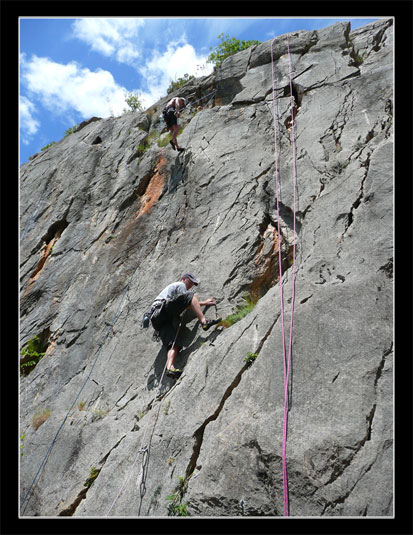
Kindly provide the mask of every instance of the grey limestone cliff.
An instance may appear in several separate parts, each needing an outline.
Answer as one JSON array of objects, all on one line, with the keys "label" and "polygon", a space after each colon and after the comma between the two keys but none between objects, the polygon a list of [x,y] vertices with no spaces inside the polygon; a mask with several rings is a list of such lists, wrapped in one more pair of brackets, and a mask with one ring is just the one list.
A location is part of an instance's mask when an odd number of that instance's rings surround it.
[{"label": "grey limestone cliff", "polygon": [[[44,356],[34,367],[23,356],[20,398],[20,432],[24,437],[20,471],[21,515],[86,517],[163,516],[186,511],[191,516],[279,516],[283,514],[282,452],[284,390],[278,247],[281,243],[285,324],[289,337],[291,304],[295,304],[288,411],[287,462],[290,516],[391,516],[393,512],[393,393],[392,388],[393,322],[393,30],[391,18],[352,31],[346,22],[321,30],[290,33],[296,152],[296,233],[293,228],[292,132],[286,35],[275,38],[273,47],[280,181],[280,235],[277,230],[272,83],[271,40],[229,57],[214,74],[188,82],[180,92],[195,104],[182,114],[179,143],[187,149],[179,154],[164,142],[160,112],[169,95],[145,111],[107,119],[93,118],[21,167],[20,330],[22,346],[38,335]],[[139,323],[159,290],[189,269],[200,278],[199,296],[216,298],[218,307],[205,310],[206,317],[229,316],[248,298],[257,304],[241,321],[204,332],[187,312],[181,326],[186,343],[175,364],[184,370],[179,380],[162,377],[166,352]],[[292,249],[296,240],[295,299],[292,303]],[[258,356],[249,367],[245,360],[249,352]]]}]

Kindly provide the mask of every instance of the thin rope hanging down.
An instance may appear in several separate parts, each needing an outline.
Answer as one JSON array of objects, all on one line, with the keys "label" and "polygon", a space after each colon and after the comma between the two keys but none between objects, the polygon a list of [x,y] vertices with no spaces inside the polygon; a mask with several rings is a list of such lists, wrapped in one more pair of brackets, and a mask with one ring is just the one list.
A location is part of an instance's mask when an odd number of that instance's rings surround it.
[{"label": "thin rope hanging down", "polygon": [[[108,510],[104,516],[108,516],[123,492],[129,480],[133,473],[134,468],[138,460],[140,455],[143,454],[143,458],[141,464],[142,476],[140,484],[140,497],[139,514],[140,510],[143,496],[146,492],[145,483],[146,476],[145,469],[145,462],[147,458],[149,447],[148,445],[144,446],[147,431],[151,426],[147,426],[144,432],[143,436],[141,440],[141,446],[138,451],[134,461],[132,465],[129,470],[127,477],[125,479],[123,484],[115,498],[111,504]],[[158,386],[157,392],[159,392],[163,379],[166,369],[166,362]],[[158,410],[155,416],[153,429],[154,429],[159,413],[161,405],[160,401],[158,408]]]},{"label": "thin rope hanging down", "polygon": [[275,85],[274,68],[273,47],[274,39],[271,44],[272,80],[273,113],[275,169],[276,189],[277,225],[278,239],[278,249],[280,297],[281,315],[283,356],[284,378],[284,402],[283,425],[282,465],[283,469],[283,510],[284,516],[289,516],[288,476],[287,469],[286,448],[288,424],[288,398],[290,369],[292,349],[293,316],[294,310],[295,288],[295,271],[296,249],[295,241],[296,233],[296,177],[295,154],[295,129],[292,85],[291,62],[289,39],[287,34],[287,43],[289,66],[290,103],[292,127],[291,133],[293,162],[292,170],[293,178],[293,252],[292,275],[292,286],[291,309],[288,354],[288,360],[286,354],[286,349],[284,315],[283,280],[281,249],[281,240],[279,212],[279,175],[278,162],[279,156],[277,146],[277,120],[274,85]]},{"label": "thin rope hanging down", "polygon": [[[144,495],[146,492],[146,486],[145,484],[148,471],[147,466],[147,462],[152,438],[150,438],[148,444],[144,446],[147,430],[151,427],[148,425],[145,430],[141,442],[141,446],[137,453],[136,457],[122,486],[105,515],[108,516],[119,498],[123,492],[131,476],[140,455],[143,454],[143,457],[141,465],[141,476],[139,485],[140,497],[138,516],[140,516],[140,512]],[[167,362],[166,360],[157,389],[157,394],[154,399],[159,395],[160,390],[167,366]],[[152,427],[152,437],[159,415],[162,402],[161,398],[154,420],[154,423]],[[179,325],[171,348],[175,345],[186,311],[185,312],[180,320]]]}]

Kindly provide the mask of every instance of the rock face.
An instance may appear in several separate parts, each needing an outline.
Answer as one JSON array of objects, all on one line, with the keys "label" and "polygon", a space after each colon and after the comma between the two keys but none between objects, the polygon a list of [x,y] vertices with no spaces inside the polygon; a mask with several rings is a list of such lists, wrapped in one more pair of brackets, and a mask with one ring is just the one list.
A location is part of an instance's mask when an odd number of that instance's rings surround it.
[{"label": "rock face", "polygon": [[[280,186],[280,234],[277,227],[273,115],[271,40],[227,58],[215,74],[186,83],[180,93],[195,104],[182,114],[179,142],[187,149],[178,155],[165,140],[159,113],[170,95],[143,113],[128,113],[118,118],[85,120],[78,129],[21,167],[21,344],[38,337],[44,357],[36,364],[22,369],[20,401],[22,445],[20,486],[23,516],[161,516],[187,514],[191,516],[279,516],[283,514],[282,452],[284,392],[278,244],[282,250],[285,329],[289,340],[293,274],[292,257],[294,239],[296,244],[295,287],[287,450],[290,516],[388,516],[393,514],[392,416],[393,174],[393,35],[392,20],[382,20],[352,32],[346,22],[322,30],[290,34],[296,142],[296,234],[293,230],[292,134],[287,36],[276,37],[273,45]],[[202,280],[197,290],[201,298],[215,296],[218,306],[206,309],[206,317],[228,316],[244,303],[246,295],[257,304],[241,321],[204,332],[188,312],[181,323],[186,345],[175,364],[184,370],[178,381],[162,376],[166,351],[139,322],[160,290],[189,270]],[[258,356],[249,367],[245,360],[249,352]]]}]

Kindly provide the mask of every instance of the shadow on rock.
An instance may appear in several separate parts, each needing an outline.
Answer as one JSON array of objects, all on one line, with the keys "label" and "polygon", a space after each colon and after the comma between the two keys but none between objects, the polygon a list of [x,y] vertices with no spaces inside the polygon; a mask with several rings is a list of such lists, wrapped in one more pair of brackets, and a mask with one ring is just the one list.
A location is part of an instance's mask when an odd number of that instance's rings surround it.
[{"label": "shadow on rock", "polygon": [[[212,345],[222,330],[216,329],[207,335],[202,336],[203,332],[197,337],[199,322],[195,323],[191,330],[187,325],[194,320],[195,316],[189,313],[187,313],[182,322],[179,335],[184,348],[179,353],[175,362],[175,367],[183,370],[191,354],[199,349],[203,344],[208,343]],[[167,355],[167,349],[163,344],[156,357],[152,368],[153,372],[148,376],[147,385],[148,391],[158,387],[165,366]],[[164,374],[163,383],[168,382],[174,383],[176,379],[170,379]]]}]

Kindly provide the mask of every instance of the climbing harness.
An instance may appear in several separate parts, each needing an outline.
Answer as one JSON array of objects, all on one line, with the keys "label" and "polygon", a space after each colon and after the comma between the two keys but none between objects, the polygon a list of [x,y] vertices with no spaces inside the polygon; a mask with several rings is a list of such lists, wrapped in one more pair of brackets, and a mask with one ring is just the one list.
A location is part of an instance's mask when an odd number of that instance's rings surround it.
[{"label": "climbing harness", "polygon": [[156,312],[157,316],[160,312],[165,302],[164,298],[163,300],[155,301],[152,305],[149,311],[149,312],[144,313],[143,318],[141,324],[141,328],[145,329],[149,327],[150,321],[152,317]]},{"label": "climbing harness", "polygon": [[288,399],[290,370],[292,349],[292,342],[293,320],[295,292],[296,228],[296,181],[295,150],[295,127],[293,103],[291,63],[291,59],[288,34],[287,35],[287,45],[289,65],[289,80],[290,92],[292,153],[293,195],[293,251],[292,274],[292,286],[291,309],[289,338],[288,351],[288,359],[286,355],[286,347],[284,317],[283,278],[282,268],[279,209],[279,180],[277,138],[277,121],[278,117],[276,113],[274,85],[275,85],[274,68],[273,47],[274,39],[271,43],[272,85],[273,109],[274,135],[275,168],[276,188],[277,226],[278,238],[278,253],[280,282],[279,280],[280,292],[283,356],[284,378],[284,402],[283,425],[282,463],[283,475],[283,510],[284,516],[289,516],[288,477],[287,471],[286,450],[288,419]]}]

